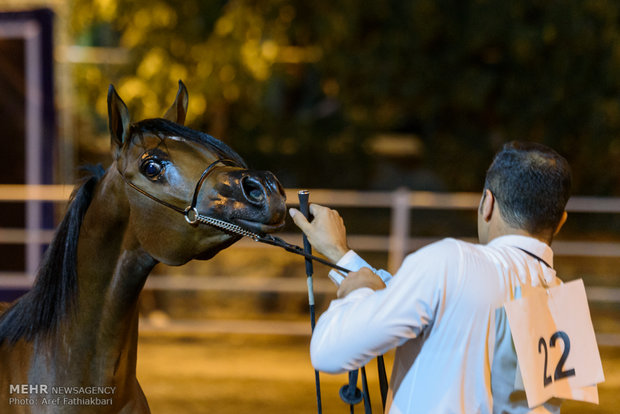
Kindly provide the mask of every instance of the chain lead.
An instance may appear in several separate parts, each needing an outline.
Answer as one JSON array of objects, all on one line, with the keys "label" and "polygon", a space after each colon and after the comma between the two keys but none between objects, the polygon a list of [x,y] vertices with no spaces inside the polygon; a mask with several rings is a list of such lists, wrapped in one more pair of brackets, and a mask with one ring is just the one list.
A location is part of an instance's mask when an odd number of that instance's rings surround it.
[{"label": "chain lead", "polygon": [[[261,236],[232,223],[206,216],[195,213],[197,214],[195,222],[200,222],[217,228],[228,233],[249,237],[255,241],[259,241]],[[186,219],[192,224],[189,220],[188,216],[186,214]]]}]

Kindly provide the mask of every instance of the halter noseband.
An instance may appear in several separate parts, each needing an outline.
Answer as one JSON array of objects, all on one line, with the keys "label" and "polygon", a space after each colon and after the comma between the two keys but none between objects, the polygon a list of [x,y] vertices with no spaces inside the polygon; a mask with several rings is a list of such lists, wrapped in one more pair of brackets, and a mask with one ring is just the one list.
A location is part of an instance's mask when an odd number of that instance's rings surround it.
[{"label": "halter noseband", "polygon": [[198,195],[201,188],[204,182],[209,175],[218,163],[230,166],[240,166],[231,159],[218,159],[211,163],[203,172],[195,187],[192,198],[191,203],[183,212],[184,215],[187,222],[192,225],[196,225],[200,220],[200,215],[196,208]]},{"label": "halter noseband", "polygon": [[217,159],[205,168],[196,184],[194,191],[191,198],[191,202],[187,207],[183,208],[177,206],[159,198],[153,195],[132,182],[128,179],[118,166],[117,167],[119,173],[123,179],[129,186],[143,195],[164,206],[184,215],[187,222],[192,225],[196,225],[200,221],[201,216],[196,209],[197,201],[199,192],[204,182],[217,165],[221,163],[227,166],[239,166],[239,164],[230,159]]}]

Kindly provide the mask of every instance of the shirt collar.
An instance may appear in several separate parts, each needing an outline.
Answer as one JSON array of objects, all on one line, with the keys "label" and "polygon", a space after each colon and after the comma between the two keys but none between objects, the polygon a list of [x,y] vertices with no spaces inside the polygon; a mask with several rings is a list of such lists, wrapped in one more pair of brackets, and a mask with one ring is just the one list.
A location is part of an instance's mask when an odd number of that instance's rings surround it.
[{"label": "shirt collar", "polygon": [[491,246],[511,246],[525,250],[539,257],[552,267],[553,267],[553,252],[550,246],[539,240],[531,237],[519,235],[504,235],[494,239],[488,244]]}]

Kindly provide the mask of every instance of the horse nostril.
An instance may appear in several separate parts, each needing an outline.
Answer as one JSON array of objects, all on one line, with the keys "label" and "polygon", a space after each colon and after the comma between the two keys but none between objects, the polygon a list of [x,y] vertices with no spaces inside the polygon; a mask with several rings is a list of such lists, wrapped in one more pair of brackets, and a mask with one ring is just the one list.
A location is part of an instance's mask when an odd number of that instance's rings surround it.
[{"label": "horse nostril", "polygon": [[241,185],[243,193],[245,197],[249,202],[257,204],[262,204],[265,199],[265,192],[263,187],[261,183],[252,177],[247,176],[243,177]]},{"label": "horse nostril", "polygon": [[284,188],[282,186],[275,176],[271,172],[267,172],[266,177],[266,185],[270,190],[271,192],[276,193],[280,195],[285,198],[286,196]]}]

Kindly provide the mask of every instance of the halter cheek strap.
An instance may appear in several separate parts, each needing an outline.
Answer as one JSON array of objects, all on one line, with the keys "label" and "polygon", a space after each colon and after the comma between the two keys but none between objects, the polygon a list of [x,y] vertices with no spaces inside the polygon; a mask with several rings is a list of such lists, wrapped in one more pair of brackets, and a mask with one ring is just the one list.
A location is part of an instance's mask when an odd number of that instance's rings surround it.
[{"label": "halter cheek strap", "polygon": [[128,185],[132,188],[137,191],[141,194],[169,208],[182,214],[185,214],[185,210],[165,201],[158,198],[152,195],[138,186],[131,182],[119,169],[119,173],[127,185]]}]

